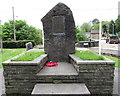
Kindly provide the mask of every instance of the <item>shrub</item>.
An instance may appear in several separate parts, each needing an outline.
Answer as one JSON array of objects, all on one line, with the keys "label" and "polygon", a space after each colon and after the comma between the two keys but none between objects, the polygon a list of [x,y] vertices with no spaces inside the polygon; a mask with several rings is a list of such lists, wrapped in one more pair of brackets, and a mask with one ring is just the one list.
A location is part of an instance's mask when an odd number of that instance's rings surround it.
[{"label": "shrub", "polygon": [[120,32],[118,32],[118,36],[120,39]]},{"label": "shrub", "polygon": [[[22,20],[15,20],[15,26],[16,40],[34,40],[35,44],[42,44],[42,30],[36,28],[30,25],[28,25],[26,21]],[[9,20],[9,21],[4,23],[2,26],[2,37],[3,41],[12,41],[14,38],[13,24],[13,20]]]},{"label": "shrub", "polygon": [[29,42],[32,42],[33,46],[35,45],[34,40],[20,40],[18,41],[3,41],[3,48],[25,48],[27,46],[25,44]]},{"label": "shrub", "polygon": [[77,42],[82,41],[88,41],[88,39],[85,33],[84,34],[84,30],[81,30],[79,26],[76,26],[76,34]]}]

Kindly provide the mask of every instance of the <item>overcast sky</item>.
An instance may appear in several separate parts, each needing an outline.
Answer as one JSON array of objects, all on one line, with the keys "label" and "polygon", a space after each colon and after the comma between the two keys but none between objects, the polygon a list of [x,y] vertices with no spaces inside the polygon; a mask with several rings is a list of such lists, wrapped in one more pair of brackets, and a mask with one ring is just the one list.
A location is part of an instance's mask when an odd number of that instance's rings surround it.
[{"label": "overcast sky", "polygon": [[107,20],[109,21],[113,19],[113,20],[117,19],[118,13],[118,1],[120,0],[0,0],[0,21],[1,19],[3,24],[5,22],[12,19],[12,6],[14,6],[15,10],[15,19],[18,20],[20,19],[25,20],[31,25],[38,28],[42,29],[42,25],[41,18],[51,9],[58,3],[61,2],[67,5],[72,10],[76,25],[80,25],[85,22],[88,22],[94,19],[94,18],[98,18],[100,20]]}]

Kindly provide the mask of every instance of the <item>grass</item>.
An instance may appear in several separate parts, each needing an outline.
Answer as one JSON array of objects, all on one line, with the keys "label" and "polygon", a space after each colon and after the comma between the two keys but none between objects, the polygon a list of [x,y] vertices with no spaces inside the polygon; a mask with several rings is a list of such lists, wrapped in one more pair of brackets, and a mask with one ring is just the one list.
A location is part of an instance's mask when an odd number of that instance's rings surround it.
[{"label": "grass", "polygon": [[83,51],[85,50],[76,50],[75,53],[76,56],[83,60],[104,60],[104,57],[94,53],[88,50]]},{"label": "grass", "polygon": [[107,58],[112,60],[116,62],[115,64],[115,68],[116,67],[120,68],[120,59],[108,56],[104,56]]},{"label": "grass", "polygon": [[42,51],[40,52],[28,52],[21,56],[15,59],[11,60],[12,61],[31,61],[43,54],[46,54]]},{"label": "grass", "polygon": [[3,49],[1,53],[0,51],[0,69],[2,66],[2,62],[3,62],[15,56],[16,56],[26,50],[25,48],[23,49]]},{"label": "grass", "polygon": [[[1,69],[2,65],[1,63],[15,56],[16,56],[26,50],[27,49],[3,49],[3,51],[4,52],[0,53],[0,67]],[[110,59],[116,62],[115,67],[116,67],[120,68],[120,59],[118,59],[113,57],[105,56],[105,57]],[[84,52],[81,52],[81,53],[76,51],[76,53],[75,51],[76,55],[78,55],[82,53]]]}]

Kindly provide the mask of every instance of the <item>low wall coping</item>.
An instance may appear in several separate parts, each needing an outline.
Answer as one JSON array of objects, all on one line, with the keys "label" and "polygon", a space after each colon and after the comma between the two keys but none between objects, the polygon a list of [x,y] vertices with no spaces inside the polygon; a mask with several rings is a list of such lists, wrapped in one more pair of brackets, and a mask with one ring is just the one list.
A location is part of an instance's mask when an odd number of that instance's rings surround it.
[{"label": "low wall coping", "polygon": [[107,58],[104,59],[106,60],[83,60],[73,54],[68,55],[71,57],[69,58],[71,58],[78,64],[115,64],[115,62]]},{"label": "low wall coping", "polygon": [[[47,54],[44,54],[38,57],[32,61],[11,61],[10,59],[2,63],[4,65],[40,65],[38,64],[42,61],[41,60],[48,56]],[[22,54],[19,55],[12,58],[13,59],[14,59],[20,56]]]}]

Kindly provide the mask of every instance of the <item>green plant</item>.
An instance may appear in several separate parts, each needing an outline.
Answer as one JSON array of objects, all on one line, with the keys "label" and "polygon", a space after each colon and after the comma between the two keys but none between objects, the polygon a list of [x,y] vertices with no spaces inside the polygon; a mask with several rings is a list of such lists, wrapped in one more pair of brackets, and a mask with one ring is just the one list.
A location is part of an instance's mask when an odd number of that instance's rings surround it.
[{"label": "green plant", "polygon": [[81,30],[79,26],[76,26],[76,34],[77,42],[82,41],[87,41],[88,39],[85,33],[84,34],[84,30]]},{"label": "green plant", "polygon": [[118,32],[118,36],[120,39],[120,32]]},{"label": "green plant", "polygon": [[19,54],[26,50],[27,49],[2,49],[2,51],[0,53],[0,67],[1,69],[2,65],[1,63]]},{"label": "green plant", "polygon": [[105,56],[105,57],[110,59],[114,61],[115,61],[115,67],[116,67],[120,68],[120,59],[108,56]]},{"label": "green plant", "polygon": [[29,42],[33,42],[32,43],[34,47],[35,44],[33,40],[21,40],[17,41],[3,41],[3,48],[25,48],[26,47],[25,44]]},{"label": "green plant", "polygon": [[28,52],[21,56],[15,59],[10,60],[12,61],[31,61],[43,54],[46,54],[42,51],[40,52]]},{"label": "green plant", "polygon": [[[42,30],[36,28],[27,24],[27,22],[23,20],[15,20],[15,28],[16,40],[34,40],[35,42],[35,44],[42,44],[42,36],[41,33],[42,35]],[[2,29],[3,33],[2,35],[3,41],[10,41],[8,40],[12,41],[14,37],[13,24],[13,20],[8,20],[10,21],[6,22],[2,25]]]},{"label": "green plant", "polygon": [[76,50],[75,53],[76,56],[83,60],[104,60],[104,57],[94,53],[88,50],[85,51],[81,50]]},{"label": "green plant", "polygon": [[81,29],[84,30],[86,31],[84,32],[90,32],[91,30],[91,24],[86,22],[82,24]]}]

